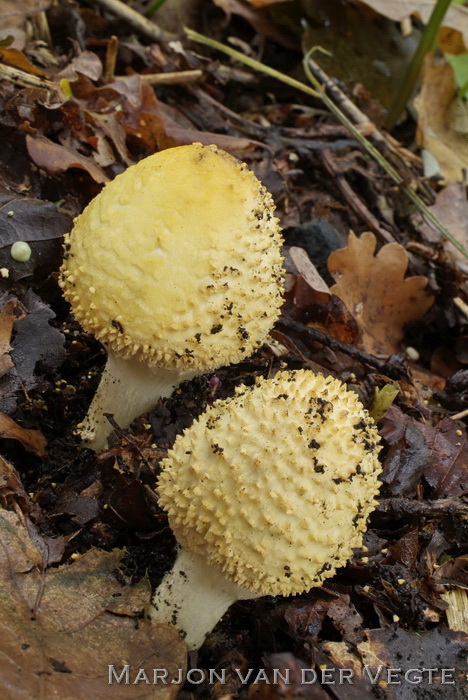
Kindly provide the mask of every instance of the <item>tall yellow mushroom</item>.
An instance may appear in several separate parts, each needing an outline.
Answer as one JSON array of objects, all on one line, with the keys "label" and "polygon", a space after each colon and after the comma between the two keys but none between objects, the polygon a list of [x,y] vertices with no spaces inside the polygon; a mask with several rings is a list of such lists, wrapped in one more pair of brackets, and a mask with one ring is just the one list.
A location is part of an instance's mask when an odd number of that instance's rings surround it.
[{"label": "tall yellow mushroom", "polygon": [[151,409],[160,397],[167,397],[181,381],[249,356],[263,343],[277,318],[282,301],[282,241],[271,196],[245,164],[218,148],[195,143],[162,151],[139,162],[109,183],[76,220],[73,230],[66,240],[66,255],[61,271],[60,284],[76,318],[85,330],[94,334],[107,348],[108,358],[101,382],[84,423],[82,436],[88,446],[96,450],[104,448],[111,427],[104,414],[110,413],[121,427],[126,427],[137,416]]},{"label": "tall yellow mushroom", "polygon": [[176,442],[163,461],[158,486],[160,504],[167,511],[170,525],[180,545],[177,561],[156,592],[150,614],[153,620],[173,624],[182,632],[190,649],[197,648],[234,600],[265,595],[288,595],[301,593],[320,584],[348,561],[354,549],[362,544],[367,518],[376,505],[381,467],[378,460],[379,437],[374,423],[356,396],[338,380],[305,370],[278,373],[273,379],[260,379],[254,387],[239,386],[235,398],[215,402]]}]

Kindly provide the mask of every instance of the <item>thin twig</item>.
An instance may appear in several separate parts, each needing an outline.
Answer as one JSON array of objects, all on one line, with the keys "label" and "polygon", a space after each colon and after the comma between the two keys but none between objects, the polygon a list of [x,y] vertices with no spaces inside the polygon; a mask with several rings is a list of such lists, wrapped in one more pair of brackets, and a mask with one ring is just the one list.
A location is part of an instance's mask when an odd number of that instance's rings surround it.
[{"label": "thin twig", "polygon": [[353,346],[343,342],[314,328],[305,325],[289,319],[279,319],[274,327],[287,336],[289,336],[291,332],[296,333],[300,336],[306,335],[310,341],[318,342],[334,351],[343,353],[353,358],[363,362],[376,369],[383,370],[386,364],[374,356],[364,352]]},{"label": "thin twig", "polygon": [[189,39],[216,49],[249,66],[311,96],[322,100],[329,109],[352,134],[361,145],[378,163],[392,179],[439,231],[448,240],[468,259],[468,250],[461,244],[411,188],[406,184],[404,179],[398,172],[380,153],[373,145],[333,102],[313,75],[308,65],[309,57],[308,53],[304,58],[303,65],[307,76],[316,89],[312,88],[305,84],[235,50],[185,27],[185,33]]},{"label": "thin twig", "polygon": [[460,420],[466,417],[468,417],[468,409],[464,409],[464,410],[449,417],[453,420]]},{"label": "thin twig", "polygon": [[106,52],[105,61],[104,79],[106,83],[110,83],[114,79],[115,69],[117,57],[119,42],[117,36],[112,35],[108,43]]},{"label": "thin twig", "polygon": [[385,243],[395,242],[393,236],[382,227],[377,219],[353,190],[346,179],[343,174],[338,171],[330,149],[326,148],[321,151],[321,159],[330,175],[335,179],[338,187],[349,206],[359,218],[365,222],[365,224],[375,232],[379,239]]},{"label": "thin twig", "polygon": [[37,76],[17,68],[0,63],[0,80],[8,80],[24,87],[43,88],[58,91],[60,86],[48,80]]},{"label": "thin twig", "polygon": [[175,39],[174,35],[162,29],[157,25],[124,3],[119,0],[93,0],[98,4],[108,10],[113,14],[123,19],[135,30],[143,34],[154,41],[169,41]]},{"label": "thin twig", "polygon": [[[139,74],[141,81],[151,86],[185,84],[196,82],[203,76],[203,71],[198,69],[193,70],[179,71],[163,73],[143,74]],[[116,76],[116,80],[126,79],[129,76]]]},{"label": "thin twig", "polygon": [[420,517],[442,517],[448,515],[455,515],[457,516],[468,515],[468,503],[459,498],[448,498],[433,500],[420,501],[408,499],[400,497],[381,499],[377,510],[381,512],[392,512],[397,514],[412,515]]},{"label": "thin twig", "polygon": [[[310,56],[307,63],[319,84],[323,86],[334,103],[359,129],[362,135],[368,138],[379,150],[381,154],[394,164],[401,176],[406,180],[412,179],[412,171],[407,165],[405,159],[421,165],[422,161],[420,157],[401,147],[391,135],[382,133],[377,127],[345,94],[338,86]],[[424,193],[434,198],[434,193],[427,184]]]}]

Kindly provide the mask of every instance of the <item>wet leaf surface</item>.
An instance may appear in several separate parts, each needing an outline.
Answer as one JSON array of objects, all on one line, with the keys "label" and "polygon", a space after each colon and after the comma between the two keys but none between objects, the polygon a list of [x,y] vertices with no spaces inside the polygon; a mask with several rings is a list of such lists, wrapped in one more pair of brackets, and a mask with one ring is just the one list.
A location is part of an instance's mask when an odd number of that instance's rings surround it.
[{"label": "wet leaf surface", "polygon": [[[14,196],[3,192],[0,196],[0,266],[8,271],[8,280],[20,280],[33,274],[37,270],[43,275],[52,272],[61,256],[61,243],[63,235],[71,229],[71,221],[69,217],[59,212],[53,203],[31,198]],[[26,262],[17,262],[11,257],[10,252],[11,246],[17,241],[26,241],[30,246],[32,251],[30,260]],[[5,285],[5,278],[0,283]]]}]

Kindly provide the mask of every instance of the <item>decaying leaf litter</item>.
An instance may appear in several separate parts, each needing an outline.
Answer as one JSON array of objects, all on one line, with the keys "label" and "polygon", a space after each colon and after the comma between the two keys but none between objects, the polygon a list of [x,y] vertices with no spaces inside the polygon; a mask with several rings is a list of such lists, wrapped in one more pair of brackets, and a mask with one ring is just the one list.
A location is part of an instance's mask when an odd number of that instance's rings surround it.
[{"label": "decaying leaf litter", "polygon": [[[345,128],[327,113],[323,104],[183,37],[180,21],[300,79],[300,39],[269,4],[217,0],[212,3],[184,3],[171,15],[170,3],[154,17],[163,29],[153,38],[98,3],[0,4],[1,142],[0,258],[2,291],[0,321],[2,568],[2,692],[5,697],[105,695],[107,665],[127,660],[134,668],[185,668],[185,648],[171,630],[150,629],[141,612],[175,555],[175,543],[153,490],[160,460],[182,430],[214,399],[232,396],[235,386],[286,367],[321,371],[346,381],[377,419],[384,442],[381,504],[370,520],[365,549],[325,585],[296,598],[264,598],[236,603],[189,664],[195,668],[226,669],[226,685],[109,687],[112,693],[135,697],[221,698],[332,697],[463,697],[464,633],[453,614],[453,594],[467,589],[466,567],[468,356],[466,262],[446,245]],[[124,432],[116,425],[109,451],[97,456],[81,449],[74,429],[85,413],[105,359],[98,342],[83,334],[70,315],[57,284],[62,238],[77,213],[118,173],[154,151],[195,141],[215,144],[246,161],[273,194],[285,233],[286,301],[270,341],[248,361],[191,381]],[[425,179],[414,143],[414,122],[408,118],[396,130],[401,142],[384,141],[401,174],[442,219],[462,235],[465,186]],[[362,665],[393,667],[430,666],[457,668],[457,685],[435,686],[370,684]],[[323,666],[355,669],[355,685],[301,685],[301,669]],[[290,669],[291,685],[242,684],[234,669]],[[363,86],[348,97],[375,117],[379,104]],[[26,241],[33,251],[28,262],[13,261],[9,249],[17,240]],[[379,144],[380,135],[368,122],[367,133]]]}]

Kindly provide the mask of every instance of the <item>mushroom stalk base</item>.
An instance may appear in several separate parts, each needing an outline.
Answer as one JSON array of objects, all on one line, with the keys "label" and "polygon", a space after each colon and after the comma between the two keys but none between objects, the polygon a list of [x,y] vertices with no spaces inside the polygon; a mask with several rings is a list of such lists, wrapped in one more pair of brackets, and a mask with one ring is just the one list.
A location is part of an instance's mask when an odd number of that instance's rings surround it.
[{"label": "mushroom stalk base", "polygon": [[227,580],[220,571],[207,564],[203,557],[181,548],[172,569],[164,578],[156,592],[149,612],[152,622],[164,622],[175,626],[184,638],[189,650],[197,649],[203,644],[205,637],[214,627],[233,602],[238,600],[256,598],[258,595]]},{"label": "mushroom stalk base", "polygon": [[153,409],[159,399],[169,397],[180,383],[201,373],[195,371],[179,372],[179,371],[149,366],[135,359],[121,359],[113,352],[109,350],[107,362],[99,385],[81,429],[81,436],[85,446],[96,451],[100,451],[106,448],[108,436],[113,429],[105,414],[112,414],[115,421],[121,428],[126,428],[138,416]]}]

